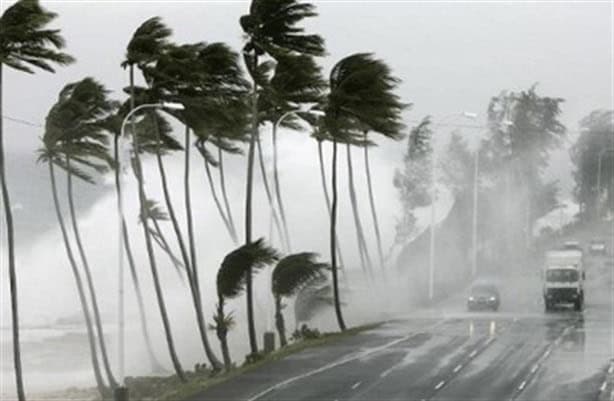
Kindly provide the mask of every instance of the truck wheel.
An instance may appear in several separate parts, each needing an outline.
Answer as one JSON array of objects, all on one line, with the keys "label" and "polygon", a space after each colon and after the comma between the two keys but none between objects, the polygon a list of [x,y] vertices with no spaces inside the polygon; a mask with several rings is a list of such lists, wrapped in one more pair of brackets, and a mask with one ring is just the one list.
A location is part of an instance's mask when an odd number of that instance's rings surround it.
[{"label": "truck wheel", "polygon": [[578,311],[582,311],[582,309],[583,303],[581,299],[579,299],[574,302],[574,310],[580,312]]}]

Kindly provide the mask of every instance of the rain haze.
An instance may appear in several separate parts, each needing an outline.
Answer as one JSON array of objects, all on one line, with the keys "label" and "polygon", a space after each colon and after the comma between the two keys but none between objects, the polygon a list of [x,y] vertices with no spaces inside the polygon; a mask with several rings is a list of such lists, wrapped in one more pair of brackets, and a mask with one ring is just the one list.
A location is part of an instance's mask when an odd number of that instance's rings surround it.
[{"label": "rain haze", "polygon": [[[9,237],[14,235],[24,388],[28,399],[129,399],[148,399],[171,400],[483,400],[487,399],[562,400],[614,400],[613,280],[614,272],[614,3],[610,1],[453,1],[313,1],[317,15],[291,22],[324,39],[324,55],[306,56],[320,67],[323,81],[316,101],[288,97],[274,85],[285,57],[298,57],[296,48],[277,53],[265,46],[258,58],[263,70],[258,101],[252,103],[252,76],[243,59],[257,53],[245,43],[258,43],[238,21],[250,11],[250,4],[308,4],[301,1],[40,1],[42,7],[57,14],[48,27],[59,30],[75,63],[29,74],[13,69],[7,62],[12,39],[0,25],[2,124],[5,174],[14,226],[9,233],[3,201],[1,217],[0,399],[17,400],[10,286]],[[185,149],[168,150],[158,163],[159,143],[135,158],[133,138],[121,144],[123,211],[144,302],[141,310],[121,241],[115,176],[111,168],[101,174],[83,165],[96,178],[89,184],[73,174],[76,223],[71,221],[65,157],[71,138],[60,138],[50,147],[53,112],[69,100],[59,95],[65,85],[91,77],[107,89],[106,98],[131,105],[127,47],[141,24],[155,15],[172,31],[166,48],[134,68],[135,83],[145,94],[136,104],[173,102],[183,117],[193,106],[198,120],[229,127],[227,115],[244,134],[226,140],[243,151],[239,154],[219,150],[216,134],[192,128],[189,180],[191,211],[186,207]],[[175,44],[224,42],[235,52],[246,86],[240,87],[236,119],[231,104],[216,111],[192,105],[176,83],[189,73],[181,69],[172,85],[161,79]],[[393,106],[380,116],[376,86],[354,95],[355,104],[337,106],[331,70],[355,53],[388,66],[372,79],[366,71],[348,90],[389,75]],[[237,293],[222,295],[220,277],[246,242],[246,220],[251,221],[251,242],[263,237],[274,260],[236,264],[253,272],[253,294],[245,293],[246,272],[236,284]],[[71,248],[84,281],[87,275],[73,229],[78,224],[100,310],[84,313],[65,245]],[[294,268],[308,273],[286,294],[275,293],[275,273],[292,254],[314,252]],[[156,106],[169,124],[169,134],[184,146],[184,121]],[[250,139],[254,147],[252,216],[245,216]],[[336,149],[336,236],[331,236],[333,142]],[[167,218],[142,219],[141,190]],[[156,259],[168,319],[165,327],[150,259]],[[252,107],[272,108],[255,129]],[[38,2],[0,0],[0,15],[18,5]],[[252,296],[256,350],[245,303]],[[279,126],[274,144],[271,121],[293,120],[294,126]],[[53,163],[59,199],[54,201],[49,168]],[[125,295],[119,295],[118,267],[124,267]],[[69,235],[66,243],[56,213],[56,201]],[[100,359],[103,387],[92,368],[92,359]],[[203,331],[216,358],[218,366],[203,349]],[[126,117],[114,103],[101,114]],[[108,154],[113,156],[113,134],[92,124],[109,139]],[[135,113],[145,133],[149,114]],[[166,194],[160,178],[163,161],[168,185]],[[89,328],[87,313],[101,321]],[[170,350],[168,332],[173,334],[175,351]],[[100,345],[107,345],[108,368]],[[125,327],[119,322],[123,299]],[[142,162],[143,180],[134,171]],[[88,304],[94,297],[84,284]],[[144,236],[144,219],[152,232]],[[185,374],[173,362],[173,351]],[[179,236],[171,223],[177,217]]]}]

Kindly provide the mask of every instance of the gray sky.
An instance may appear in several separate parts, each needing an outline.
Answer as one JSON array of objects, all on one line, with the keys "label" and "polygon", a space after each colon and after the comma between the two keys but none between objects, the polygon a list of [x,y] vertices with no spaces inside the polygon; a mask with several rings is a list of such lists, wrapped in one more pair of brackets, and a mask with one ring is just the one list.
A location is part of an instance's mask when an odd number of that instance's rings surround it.
[{"label": "gray sky", "polygon": [[[371,51],[387,61],[402,80],[401,95],[404,101],[413,103],[413,108],[406,114],[408,125],[428,114],[439,117],[466,110],[484,115],[489,98],[504,89],[517,90],[525,89],[538,81],[540,94],[565,98],[562,119],[571,131],[576,129],[578,120],[596,108],[612,108],[612,4],[607,2],[535,2],[531,3],[509,2],[474,3],[469,2],[349,1],[316,1],[320,16],[308,22],[309,31],[320,33],[325,39],[329,55],[321,61],[326,73],[336,60],[353,52]],[[127,85],[127,74],[120,66],[128,40],[138,25],[151,16],[159,15],[174,32],[173,40],[178,42],[199,41],[225,41],[238,50],[241,45],[241,31],[237,19],[248,9],[248,1],[172,1],[158,2],[136,1],[44,1],[44,6],[60,14],[53,26],[60,28],[67,42],[67,51],[77,58],[77,63],[54,74],[40,72],[33,76],[6,70],[3,90],[5,115],[41,123],[63,85],[90,75],[97,78],[121,97],[120,88]],[[42,132],[37,128],[5,121],[5,138],[9,161],[10,182],[16,202],[35,204],[39,198],[46,207],[50,206],[46,170],[35,167],[35,150]],[[384,143],[382,161],[398,164],[404,147],[393,143]],[[568,161],[563,153],[554,157],[555,173],[560,173],[566,186],[570,186]],[[13,2],[2,1],[2,11]],[[37,196],[42,185],[44,197]]]}]

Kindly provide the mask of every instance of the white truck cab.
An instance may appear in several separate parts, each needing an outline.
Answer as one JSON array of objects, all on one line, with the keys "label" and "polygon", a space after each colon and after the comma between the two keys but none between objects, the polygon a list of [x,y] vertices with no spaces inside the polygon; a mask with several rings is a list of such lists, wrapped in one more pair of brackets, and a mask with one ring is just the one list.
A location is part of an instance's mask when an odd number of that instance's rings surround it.
[{"label": "white truck cab", "polygon": [[583,251],[572,249],[558,250],[546,252],[545,264],[542,276],[543,280],[543,294],[545,307],[546,311],[549,311],[559,304],[573,304],[575,311],[581,311],[584,305],[584,288],[585,274],[583,260]]}]

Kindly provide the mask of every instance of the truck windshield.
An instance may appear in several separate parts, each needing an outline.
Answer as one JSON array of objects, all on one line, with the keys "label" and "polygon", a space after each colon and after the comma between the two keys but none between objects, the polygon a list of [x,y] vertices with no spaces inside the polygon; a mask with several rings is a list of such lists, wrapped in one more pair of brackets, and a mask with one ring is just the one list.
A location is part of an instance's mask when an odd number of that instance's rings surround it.
[{"label": "truck windshield", "polygon": [[553,269],[547,271],[546,277],[547,281],[552,282],[574,282],[578,281],[579,275],[576,270],[564,269]]}]

